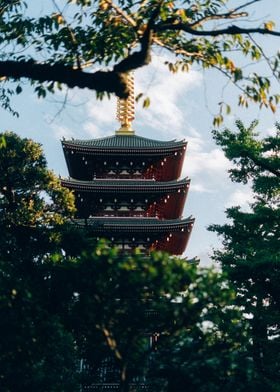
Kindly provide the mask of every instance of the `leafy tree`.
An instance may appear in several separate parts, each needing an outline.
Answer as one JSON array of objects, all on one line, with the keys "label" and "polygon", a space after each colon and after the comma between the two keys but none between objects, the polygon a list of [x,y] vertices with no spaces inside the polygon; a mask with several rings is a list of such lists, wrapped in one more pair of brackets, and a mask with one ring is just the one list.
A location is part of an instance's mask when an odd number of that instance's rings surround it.
[{"label": "leafy tree", "polygon": [[[203,270],[187,261],[159,253],[154,253],[148,257],[138,254],[127,256],[119,254],[116,249],[111,249],[104,243],[86,251],[79,256],[69,260],[62,257],[57,262],[62,271],[67,269],[68,274],[57,274],[58,283],[54,284],[58,289],[56,296],[59,300],[63,297],[67,284],[75,290],[76,295],[65,323],[71,326],[80,355],[90,367],[90,371],[83,381],[85,386],[100,382],[112,382],[119,383],[121,392],[128,392],[130,383],[147,379],[156,392],[166,391],[166,383],[168,392],[185,390],[196,391],[217,391],[223,383],[227,391],[244,391],[250,385],[250,361],[245,347],[248,343],[246,331],[246,321],[242,321],[241,313],[234,305],[235,298],[233,290],[228,286],[225,276],[211,270]],[[111,357],[115,372],[103,379],[100,370]],[[151,347],[149,341],[154,336],[160,339]],[[209,380],[205,384],[204,376]]]},{"label": "leafy tree", "polygon": [[75,348],[72,336],[64,327],[59,317],[53,310],[50,298],[51,286],[49,282],[52,266],[44,262],[51,254],[59,249],[62,223],[74,210],[73,197],[67,190],[61,187],[57,178],[46,167],[46,161],[38,144],[30,140],[20,138],[12,132],[4,132],[1,136],[5,142],[0,151],[0,229],[1,233],[0,244],[0,330],[1,337],[0,348],[0,390],[12,392],[26,390],[47,391],[73,391],[77,383],[75,373]]},{"label": "leafy tree", "polygon": [[[179,392],[188,391],[205,392],[214,392],[219,391],[222,385],[224,391],[254,391],[251,386],[252,376],[252,367],[247,347],[250,343],[248,339],[248,325],[236,304],[235,292],[229,284],[225,275],[210,269],[203,269],[198,267],[194,269],[195,273],[194,278],[176,305],[172,319],[175,323],[172,329],[166,330],[159,340],[153,363],[152,373],[156,380],[157,386],[156,391]],[[167,389],[165,389],[163,380],[167,381]]]},{"label": "leafy tree", "polygon": [[233,162],[234,166],[230,171],[230,177],[234,182],[251,183],[254,193],[254,201],[249,212],[242,211],[240,207],[234,207],[227,210],[227,216],[231,222],[224,225],[214,225],[209,229],[216,232],[223,237],[223,249],[215,252],[214,259],[221,264],[238,291],[238,302],[243,308],[245,313],[250,319],[252,339],[253,343],[251,353],[254,363],[256,378],[256,382],[262,390],[279,391],[280,370],[279,343],[280,321],[279,284],[280,273],[279,246],[279,214],[280,174],[279,165],[280,161],[279,152],[280,145],[279,141],[280,127],[278,123],[275,135],[260,139],[255,131],[256,121],[247,129],[239,120],[237,124],[238,132],[233,132],[227,129],[223,131],[214,131],[214,137],[218,144],[222,146],[226,156]]},{"label": "leafy tree", "polygon": [[[10,109],[10,95],[22,92],[21,78],[28,78],[39,96],[44,97],[48,91],[53,92],[63,84],[71,88],[76,87],[94,89],[100,97],[104,93],[115,93],[121,97],[126,97],[128,93],[126,73],[150,63],[153,48],[163,48],[174,55],[174,59],[167,63],[170,70],[175,73],[179,68],[187,72],[192,64],[219,70],[240,89],[239,104],[245,106],[251,101],[269,107],[275,112],[280,96],[271,91],[271,75],[279,80],[279,55],[271,56],[258,44],[255,37],[259,35],[280,37],[280,32],[276,31],[274,21],[265,20],[257,25],[252,20],[252,7],[257,7],[260,0],[242,1],[232,6],[229,0],[204,1],[198,0],[179,1],[157,0],[134,2],[129,0],[116,2],[112,0],[65,0],[59,3],[53,0],[44,15],[35,18],[32,6],[23,0],[2,0],[0,7],[0,38],[1,52],[0,65],[2,106]],[[265,59],[270,74],[258,75],[257,67],[247,72],[243,66],[246,61],[256,63]],[[221,123],[223,109],[229,110],[229,106],[221,105],[221,111],[215,122]],[[15,87],[5,82],[8,80],[19,82]]]},{"label": "leafy tree", "polygon": [[[60,187],[59,182],[47,168],[40,146],[28,139],[21,139],[10,131],[4,134],[5,145],[0,149],[0,166],[2,171],[0,220],[1,230],[0,267],[0,331],[1,335],[0,352],[0,384],[3,391],[37,390],[42,391],[78,391],[78,383],[87,386],[103,380],[99,372],[111,357],[115,371],[110,380],[120,382],[122,392],[127,392],[130,383],[148,376],[159,391],[167,380],[170,392],[174,386],[172,375],[177,361],[187,357],[192,353],[198,363],[201,359],[201,349],[196,358],[194,349],[201,340],[209,363],[221,364],[220,355],[231,347],[222,371],[229,371],[234,365],[234,356],[240,351],[240,315],[236,309],[231,309],[234,297],[223,276],[212,271],[202,270],[184,260],[157,253],[145,258],[139,254],[124,256],[104,243],[94,244],[86,232],[63,224],[73,211],[73,197],[67,190]],[[151,352],[149,341],[153,333],[160,333],[162,338],[157,347],[157,352]],[[76,361],[82,358],[90,367],[90,374],[79,373]],[[236,335],[228,337],[224,344],[227,328],[235,327]],[[218,365],[208,368],[208,374],[216,374]],[[156,373],[149,375],[151,360]],[[182,379],[182,372],[179,368],[175,376]],[[172,353],[172,367],[168,361]],[[190,368],[186,365],[183,374]],[[189,379],[183,378],[187,384]]]}]

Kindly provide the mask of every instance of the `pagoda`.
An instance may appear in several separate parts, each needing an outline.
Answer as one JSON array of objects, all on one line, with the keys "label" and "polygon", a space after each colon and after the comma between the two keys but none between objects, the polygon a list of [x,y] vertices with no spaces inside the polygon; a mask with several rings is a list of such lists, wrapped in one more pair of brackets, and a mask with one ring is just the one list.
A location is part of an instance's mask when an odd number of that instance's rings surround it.
[{"label": "pagoda", "polygon": [[143,253],[148,253],[152,250],[162,250],[174,255],[180,255],[184,252],[187,245],[194,221],[192,217],[182,218],[183,211],[190,183],[188,178],[180,179],[187,144],[185,140],[160,141],[142,137],[135,134],[131,124],[134,118],[133,76],[130,76],[131,92],[127,100],[118,99],[118,113],[117,117],[121,124],[120,129],[112,136],[97,139],[85,140],[63,140],[62,145],[70,177],[61,181],[63,185],[74,192],[77,211],[74,223],[79,226],[88,228],[95,239],[105,238],[125,252],[130,252],[135,248],[141,249]]}]

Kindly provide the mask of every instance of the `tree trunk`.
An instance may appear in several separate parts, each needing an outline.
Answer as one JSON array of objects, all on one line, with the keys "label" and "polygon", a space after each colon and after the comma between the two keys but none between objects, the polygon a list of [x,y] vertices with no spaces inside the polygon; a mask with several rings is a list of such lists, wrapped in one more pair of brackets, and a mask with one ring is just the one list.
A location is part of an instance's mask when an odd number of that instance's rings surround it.
[{"label": "tree trunk", "polygon": [[129,384],[127,374],[127,366],[125,365],[123,365],[121,369],[120,386],[120,392],[129,392]]}]

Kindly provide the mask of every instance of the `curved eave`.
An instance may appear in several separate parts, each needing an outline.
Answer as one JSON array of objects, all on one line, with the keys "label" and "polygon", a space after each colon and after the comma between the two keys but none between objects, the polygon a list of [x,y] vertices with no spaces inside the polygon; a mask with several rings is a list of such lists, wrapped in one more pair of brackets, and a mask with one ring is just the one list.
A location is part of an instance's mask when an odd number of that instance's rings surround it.
[{"label": "curved eave", "polygon": [[136,154],[153,154],[170,153],[186,149],[187,143],[186,141],[182,141],[174,142],[168,146],[167,142],[166,145],[150,146],[138,146],[140,147],[132,146],[114,146],[116,147],[108,146],[94,146],[79,144],[77,144],[73,141],[62,141],[62,144],[64,151],[73,151],[88,154],[100,155],[107,154],[125,154],[129,153]]},{"label": "curved eave", "polygon": [[175,255],[179,255],[183,254],[186,249],[190,236],[191,232],[191,228],[188,228],[185,232],[177,231],[168,236],[163,240],[158,241],[152,245],[152,249],[161,251],[165,251],[171,254]]},{"label": "curved eave", "polygon": [[164,220],[160,220],[156,218],[121,218],[117,217],[107,218],[99,217],[86,219],[74,219],[72,222],[76,225],[82,227],[86,227],[90,229],[94,229],[95,232],[106,232],[110,229],[110,232],[122,232],[145,233],[151,232],[164,233],[175,232],[182,231],[180,232],[190,231],[194,223],[194,218],[190,216],[190,217],[184,219]]},{"label": "curved eave", "polygon": [[133,180],[105,180],[81,181],[73,179],[61,179],[61,185],[75,191],[96,193],[103,192],[108,193],[127,192],[131,191],[132,192],[175,192],[189,187],[190,179],[186,178],[178,181],[169,181],[163,182],[144,180],[146,181],[140,180],[137,181]]}]

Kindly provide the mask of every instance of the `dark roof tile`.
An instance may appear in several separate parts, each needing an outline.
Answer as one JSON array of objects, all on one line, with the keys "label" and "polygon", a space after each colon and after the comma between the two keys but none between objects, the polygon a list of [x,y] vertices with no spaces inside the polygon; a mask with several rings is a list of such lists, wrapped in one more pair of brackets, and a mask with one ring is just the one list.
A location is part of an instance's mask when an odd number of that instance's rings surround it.
[{"label": "dark roof tile", "polygon": [[183,219],[162,220],[157,218],[145,218],[143,217],[139,218],[131,217],[133,218],[124,217],[126,218],[114,217],[94,217],[86,219],[75,219],[72,221],[75,225],[84,227],[86,226],[90,228],[102,230],[107,229],[115,229],[120,230],[127,229],[130,231],[136,230],[137,231],[147,231],[154,229],[157,231],[164,231],[167,229],[171,229],[180,230],[180,228],[185,228],[194,223],[194,219],[191,215],[190,217]]},{"label": "dark roof tile", "polygon": [[71,189],[80,189],[97,190],[122,189],[126,190],[133,189],[133,190],[142,189],[148,190],[151,189],[178,189],[183,187],[190,183],[190,179],[186,178],[180,180],[168,181],[143,180],[119,179],[97,179],[90,181],[82,181],[71,178],[69,179],[62,179],[61,181],[62,185],[70,188]]},{"label": "dark roof tile", "polygon": [[70,140],[63,140],[62,143],[63,145],[71,147],[89,148],[112,149],[142,149],[165,148],[172,148],[187,145],[185,140],[178,141],[174,140],[168,141],[163,141],[155,140],[139,136],[133,135],[129,136],[125,135],[116,135],[107,137],[95,139],[85,140],[76,139]]}]

